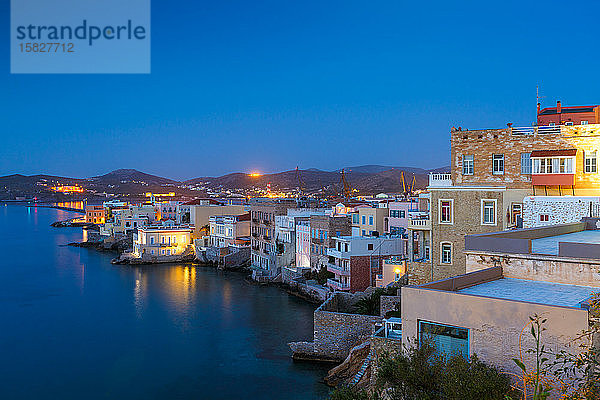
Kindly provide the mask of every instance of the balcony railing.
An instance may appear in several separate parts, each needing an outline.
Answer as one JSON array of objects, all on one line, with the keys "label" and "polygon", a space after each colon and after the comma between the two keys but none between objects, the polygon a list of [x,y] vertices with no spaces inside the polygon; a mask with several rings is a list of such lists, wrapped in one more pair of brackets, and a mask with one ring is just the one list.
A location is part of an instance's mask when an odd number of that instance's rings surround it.
[{"label": "balcony railing", "polygon": [[327,281],[328,287],[329,285],[332,289],[342,291],[346,291],[350,289],[350,285],[346,284],[343,283],[332,279],[328,279]]},{"label": "balcony railing", "polygon": [[337,275],[348,276],[350,276],[350,270],[338,265],[332,263],[328,263],[327,266],[327,270]]},{"label": "balcony railing", "polygon": [[428,217],[427,219],[410,219],[408,222],[408,227],[409,229],[418,230],[431,230],[431,221]]},{"label": "balcony railing", "polygon": [[344,252],[337,250],[334,248],[328,248],[327,251],[327,255],[331,257],[338,258],[349,258],[350,254],[349,252]]},{"label": "balcony railing", "polygon": [[436,187],[441,187],[452,186],[451,174],[445,173],[430,173],[429,178],[429,186]]},{"label": "balcony railing", "polygon": [[525,135],[548,134],[561,134],[561,125],[558,126],[545,126],[523,127],[512,127],[511,130],[512,135]]}]

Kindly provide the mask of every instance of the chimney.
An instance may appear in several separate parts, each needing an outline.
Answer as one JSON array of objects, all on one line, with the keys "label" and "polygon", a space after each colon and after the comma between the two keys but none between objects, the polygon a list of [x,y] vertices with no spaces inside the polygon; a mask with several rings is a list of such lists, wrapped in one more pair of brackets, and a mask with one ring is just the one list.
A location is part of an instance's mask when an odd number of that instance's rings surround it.
[{"label": "chimney", "polygon": [[557,105],[556,110],[557,108],[557,113],[560,114],[561,112],[561,101],[559,101],[561,100],[557,101]]},{"label": "chimney", "polygon": [[539,115],[541,108],[541,103],[538,102],[537,105],[537,112]]}]

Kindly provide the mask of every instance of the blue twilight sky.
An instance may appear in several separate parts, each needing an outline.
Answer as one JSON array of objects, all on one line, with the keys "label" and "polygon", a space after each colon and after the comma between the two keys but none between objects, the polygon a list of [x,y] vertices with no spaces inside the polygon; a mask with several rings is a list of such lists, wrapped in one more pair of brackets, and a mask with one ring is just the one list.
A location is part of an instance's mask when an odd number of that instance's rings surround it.
[{"label": "blue twilight sky", "polygon": [[471,129],[505,126],[507,122],[528,126],[535,119],[536,85],[540,83],[545,107],[560,99],[564,105],[600,104],[600,53],[597,48],[597,17],[600,13],[600,2],[462,1],[206,1],[152,0],[152,73],[148,75],[9,75],[9,0],[0,0],[1,35],[0,62],[0,175],[45,173],[82,177],[102,174],[117,168],[132,168],[177,179],[254,170],[268,172],[296,168],[336,169],[343,166],[375,164],[432,168],[449,164],[449,130],[453,125]]}]

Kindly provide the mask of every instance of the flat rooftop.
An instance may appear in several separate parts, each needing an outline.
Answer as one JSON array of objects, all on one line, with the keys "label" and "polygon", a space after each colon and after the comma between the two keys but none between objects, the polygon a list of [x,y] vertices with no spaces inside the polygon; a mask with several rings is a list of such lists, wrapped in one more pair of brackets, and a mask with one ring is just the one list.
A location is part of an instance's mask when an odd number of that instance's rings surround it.
[{"label": "flat rooftop", "polygon": [[459,293],[503,299],[536,303],[549,305],[560,306],[575,307],[580,308],[582,303],[589,299],[593,293],[598,292],[598,288],[583,286],[561,284],[538,281],[510,278],[501,278],[499,279],[458,290]]},{"label": "flat rooftop", "polygon": [[600,230],[585,230],[583,231],[535,239],[532,240],[532,253],[550,255],[559,255],[559,242],[581,243],[594,244],[600,244]]}]

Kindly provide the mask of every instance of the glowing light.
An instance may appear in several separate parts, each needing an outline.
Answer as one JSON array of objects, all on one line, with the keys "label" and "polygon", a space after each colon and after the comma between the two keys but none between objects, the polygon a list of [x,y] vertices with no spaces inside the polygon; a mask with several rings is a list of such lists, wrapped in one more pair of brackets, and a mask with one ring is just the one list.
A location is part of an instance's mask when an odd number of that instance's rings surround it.
[{"label": "glowing light", "polygon": [[400,274],[402,272],[400,268],[397,268],[393,271],[397,274]]},{"label": "glowing light", "polygon": [[257,172],[253,172],[249,174],[248,175],[248,176],[252,177],[256,178],[254,177],[258,177],[262,176],[262,174]]}]

